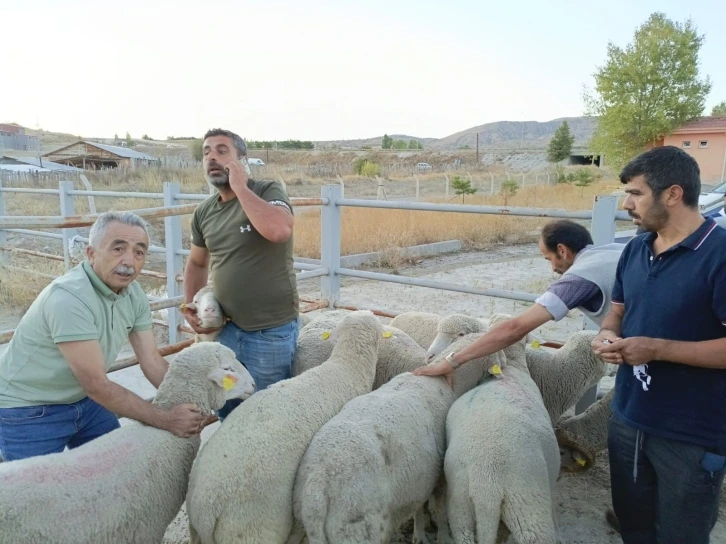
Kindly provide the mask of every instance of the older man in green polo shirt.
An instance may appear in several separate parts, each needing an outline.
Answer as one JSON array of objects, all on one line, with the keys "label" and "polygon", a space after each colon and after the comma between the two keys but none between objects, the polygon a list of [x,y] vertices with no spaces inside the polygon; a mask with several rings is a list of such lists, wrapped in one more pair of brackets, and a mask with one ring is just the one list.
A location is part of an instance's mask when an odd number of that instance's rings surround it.
[{"label": "older man in green polo shirt", "polygon": [[101,215],[90,230],[86,260],[47,286],[36,299],[21,320],[7,349],[0,357],[0,456],[6,462],[75,448],[120,426],[117,416],[128,417],[171,432],[181,438],[200,433],[203,416],[195,405],[182,405],[169,410],[162,410],[108,379],[107,372],[124,344],[129,341],[148,380],[157,388],[169,366],[157,352],[149,304],[141,287],[135,280],[144,265],[149,246],[149,236],[144,221],[132,212],[110,212]]}]

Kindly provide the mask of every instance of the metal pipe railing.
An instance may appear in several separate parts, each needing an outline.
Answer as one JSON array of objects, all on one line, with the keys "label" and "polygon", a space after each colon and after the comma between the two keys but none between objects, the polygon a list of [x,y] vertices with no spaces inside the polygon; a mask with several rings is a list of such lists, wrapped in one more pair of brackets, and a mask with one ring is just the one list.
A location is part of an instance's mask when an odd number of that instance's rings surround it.
[{"label": "metal pipe railing", "polygon": [[491,289],[476,289],[471,287],[448,283],[403,276],[364,271],[342,268],[340,268],[334,272],[341,276],[345,276],[416,286],[472,294],[529,302],[534,302],[539,296],[531,293],[490,288]]},{"label": "metal pipe railing", "polygon": [[[532,217],[564,218],[590,220],[593,214],[591,210],[573,211],[561,209],[514,207],[504,207],[477,205],[440,204],[419,202],[391,201],[356,199],[341,199],[336,201],[335,206],[348,207],[390,209],[420,211],[431,211],[498,215]],[[615,219],[630,220],[631,218],[625,212],[621,212]]]},{"label": "metal pipe railing", "polygon": [[[17,228],[74,228],[92,226],[100,214],[89,214],[78,216],[0,216],[0,229]],[[198,204],[187,204],[183,205],[130,210],[140,217],[148,219],[184,215],[192,213]]]}]

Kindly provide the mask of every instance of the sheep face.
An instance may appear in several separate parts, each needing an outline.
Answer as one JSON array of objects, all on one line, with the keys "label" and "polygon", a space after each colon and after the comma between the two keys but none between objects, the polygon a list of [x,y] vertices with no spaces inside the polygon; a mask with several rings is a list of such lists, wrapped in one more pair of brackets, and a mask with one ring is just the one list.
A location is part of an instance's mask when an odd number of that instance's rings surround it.
[{"label": "sheep face", "polygon": [[483,332],[486,328],[483,322],[475,318],[461,314],[453,314],[443,318],[438,325],[438,333],[427,352],[427,363],[430,363],[438,355],[452,344],[456,340],[469,334]]},{"label": "sheep face", "polygon": [[255,391],[255,383],[253,378],[244,366],[236,359],[233,351],[225,346],[218,344],[217,359],[218,365],[209,372],[207,376],[211,380],[224,391],[215,390],[213,409],[220,409],[227,400],[238,398],[245,400],[251,396]]},{"label": "sheep face", "polygon": [[225,319],[221,306],[214,296],[212,288],[207,286],[198,291],[193,298],[192,303],[187,304],[186,307],[195,311],[198,317],[201,321],[201,326],[205,328],[219,328],[224,325]]}]

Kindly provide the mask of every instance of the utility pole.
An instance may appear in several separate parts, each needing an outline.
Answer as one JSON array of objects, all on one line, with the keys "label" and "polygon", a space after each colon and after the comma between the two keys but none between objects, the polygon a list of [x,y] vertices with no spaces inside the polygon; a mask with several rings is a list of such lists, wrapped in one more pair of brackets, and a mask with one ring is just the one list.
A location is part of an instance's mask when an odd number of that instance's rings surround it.
[{"label": "utility pole", "polygon": [[479,160],[478,158],[479,156],[479,135],[477,131],[476,136],[476,164],[478,169]]}]

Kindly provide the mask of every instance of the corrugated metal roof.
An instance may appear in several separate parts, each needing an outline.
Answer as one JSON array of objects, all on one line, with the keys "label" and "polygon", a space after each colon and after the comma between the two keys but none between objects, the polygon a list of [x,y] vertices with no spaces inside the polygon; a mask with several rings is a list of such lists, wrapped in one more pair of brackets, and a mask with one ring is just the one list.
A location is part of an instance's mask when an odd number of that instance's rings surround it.
[{"label": "corrugated metal roof", "polygon": [[65,171],[82,172],[82,169],[57,163],[46,159],[41,161],[35,157],[10,157],[6,156],[1,158],[8,158],[29,165],[43,168],[52,171]]},{"label": "corrugated metal roof", "polygon": [[689,122],[672,132],[676,134],[686,131],[692,131],[705,130],[703,131],[721,130],[726,131],[726,116],[711,116],[707,117],[703,117],[700,119]]},{"label": "corrugated metal roof", "polygon": [[134,150],[125,147],[108,145],[89,141],[84,141],[84,143],[94,146],[122,157],[154,161],[158,159],[150,155],[138,152]]}]

